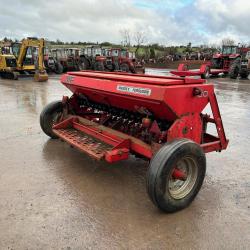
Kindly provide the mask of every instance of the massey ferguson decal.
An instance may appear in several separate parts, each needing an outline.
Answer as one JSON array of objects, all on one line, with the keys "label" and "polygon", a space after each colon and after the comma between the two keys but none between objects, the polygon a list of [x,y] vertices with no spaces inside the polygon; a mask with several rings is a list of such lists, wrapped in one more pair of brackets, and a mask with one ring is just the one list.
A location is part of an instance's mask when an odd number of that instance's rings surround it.
[{"label": "massey ferguson decal", "polygon": [[118,91],[131,93],[143,95],[148,96],[152,95],[151,94],[151,89],[147,88],[143,88],[128,86],[121,85],[117,85],[117,89]]}]

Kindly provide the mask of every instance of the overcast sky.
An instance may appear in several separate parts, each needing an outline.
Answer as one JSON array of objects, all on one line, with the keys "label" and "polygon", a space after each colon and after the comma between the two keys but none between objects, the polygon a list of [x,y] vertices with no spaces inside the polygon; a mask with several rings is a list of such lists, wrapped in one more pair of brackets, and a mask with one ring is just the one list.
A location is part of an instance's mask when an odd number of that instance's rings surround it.
[{"label": "overcast sky", "polygon": [[63,41],[87,41],[100,42],[107,41],[120,43],[122,39],[120,30],[124,29],[128,29],[132,32],[141,31],[145,32],[148,43],[158,43],[166,45],[186,44],[190,42],[197,45],[210,43],[219,43],[223,37],[230,37],[234,39],[238,42],[250,42],[250,0],[136,0],[7,0],[0,0],[1,5],[0,10],[0,38],[9,37],[19,39],[28,36],[44,37],[52,40],[59,39]]}]

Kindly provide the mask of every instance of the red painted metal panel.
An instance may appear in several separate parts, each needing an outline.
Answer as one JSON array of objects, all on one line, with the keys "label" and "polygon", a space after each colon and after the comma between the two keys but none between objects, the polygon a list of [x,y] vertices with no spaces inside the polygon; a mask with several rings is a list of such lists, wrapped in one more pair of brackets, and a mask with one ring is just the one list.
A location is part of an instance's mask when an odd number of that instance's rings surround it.
[{"label": "red painted metal panel", "polygon": [[170,73],[175,75],[183,77],[190,76],[200,76],[201,74],[200,70],[191,70],[193,71],[189,70],[185,70],[181,71],[177,70],[173,70],[171,71],[170,72]]},{"label": "red painted metal panel", "polygon": [[121,149],[117,149],[110,151],[108,151],[105,155],[105,160],[110,163],[113,163],[121,160],[125,160],[128,159],[129,155],[129,149],[125,148],[119,148]]},{"label": "red painted metal panel", "polygon": [[186,116],[183,116],[175,121],[168,131],[167,138],[168,141],[171,141],[177,138],[186,138],[190,139],[199,144],[201,143],[202,131],[202,124],[200,115],[197,113],[193,113],[195,114],[190,114]]},{"label": "red painted metal panel", "polygon": [[70,74],[69,75],[77,77],[77,76],[82,77],[96,79],[94,78],[105,80],[111,80],[123,82],[139,83],[144,84],[148,84],[153,85],[151,84],[160,85],[175,85],[182,84],[184,83],[183,79],[177,78],[178,77],[173,78],[165,77],[157,77],[150,75],[142,75],[144,76],[133,74],[106,74],[102,72],[88,72],[83,71],[79,72],[70,72]]},{"label": "red painted metal panel", "polygon": [[[167,105],[176,115],[178,117],[185,115],[189,113],[201,113],[208,103],[209,101],[208,97],[209,93],[214,91],[214,88],[212,84],[207,84],[193,85],[191,84],[187,86],[182,85],[173,87],[174,86],[169,86],[166,91],[165,94],[164,101]],[[194,96],[194,89],[198,87],[201,91],[201,95]]]},{"label": "red painted metal panel", "polygon": [[[174,120],[178,117],[188,112],[201,112],[207,103],[207,98],[197,98],[192,95],[194,87],[198,86],[206,91],[211,91],[212,85],[197,84],[195,80],[191,79],[185,80],[177,80],[183,84],[175,85],[159,85],[147,83],[142,85],[139,80],[133,83],[129,80],[125,83],[119,81],[103,79],[102,78],[105,74],[101,74],[101,79],[97,78],[98,74],[96,74],[94,79],[93,77],[77,76],[70,78],[69,75],[64,75],[62,79],[63,84],[67,87],[74,93],[81,93],[85,95],[90,99],[101,103],[125,109],[133,111],[136,111],[136,106],[142,106],[148,109],[154,113],[156,117],[163,119]],[[169,83],[176,80],[168,79]],[[137,76],[132,76],[134,81]],[[147,82],[151,77],[146,77]],[[84,72],[85,74],[90,72]],[[136,78],[140,80],[140,77]],[[140,93],[139,91],[145,91]],[[117,75],[111,77],[113,78]]]},{"label": "red painted metal panel", "polygon": [[[139,75],[133,75],[122,73],[116,73],[94,72],[85,71],[62,75],[62,83],[73,92],[76,98],[80,93],[96,104],[105,104],[107,108],[117,107],[125,110],[137,112],[139,108],[145,108],[153,114],[155,118],[164,120],[170,123],[163,141],[169,141],[179,138],[189,138],[202,146],[204,152],[219,151],[227,147],[228,141],[225,136],[224,130],[217,101],[214,92],[214,88],[212,84],[203,84],[204,80],[199,80],[188,78],[183,79],[175,77],[163,77]],[[136,153],[149,159],[161,145],[158,141],[146,143],[144,141],[143,136],[137,138],[102,125],[88,120],[84,115],[79,114],[57,124],[54,129],[59,136],[71,144],[86,152],[96,158],[105,158],[107,162],[112,162],[128,158],[129,152]],[[81,136],[71,138],[69,135],[57,132],[61,129],[74,129],[88,136],[95,138],[98,142],[93,142],[93,149],[81,142]],[[218,133],[218,138],[207,134],[203,130],[203,122],[214,122]],[[204,109],[210,103],[213,117],[210,118],[201,114]],[[100,153],[99,143],[111,145],[111,149],[106,150],[104,146],[103,152]]]}]

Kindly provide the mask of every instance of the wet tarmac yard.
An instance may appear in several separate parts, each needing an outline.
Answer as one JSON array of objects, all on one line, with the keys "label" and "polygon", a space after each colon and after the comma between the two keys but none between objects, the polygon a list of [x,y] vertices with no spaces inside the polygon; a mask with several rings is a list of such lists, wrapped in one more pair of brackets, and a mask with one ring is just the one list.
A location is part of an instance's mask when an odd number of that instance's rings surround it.
[{"label": "wet tarmac yard", "polygon": [[209,79],[214,83],[227,137],[231,140],[228,149],[220,153],[207,153],[207,173],[201,190],[192,204],[186,209],[174,214],[163,214],[152,204],[147,195],[145,185],[147,162],[132,157],[128,160],[112,165],[102,162],[97,162],[63,142],[49,139],[40,129],[39,116],[43,107],[48,103],[70,93],[59,81],[59,76],[51,76],[47,83],[36,83],[29,79],[20,79],[16,81],[0,79],[0,249],[161,249],[250,249],[250,80],[230,80],[226,78]]}]

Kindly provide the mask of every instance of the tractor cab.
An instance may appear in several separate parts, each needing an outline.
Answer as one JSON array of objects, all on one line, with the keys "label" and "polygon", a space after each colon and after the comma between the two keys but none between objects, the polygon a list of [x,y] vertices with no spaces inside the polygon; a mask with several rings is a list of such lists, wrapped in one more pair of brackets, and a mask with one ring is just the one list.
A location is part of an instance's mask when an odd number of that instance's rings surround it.
[{"label": "tractor cab", "polygon": [[124,63],[128,63],[132,60],[129,57],[129,53],[127,49],[117,48],[112,48],[111,51],[111,56],[113,61],[118,61],[119,64]]},{"label": "tractor cab", "polygon": [[80,49],[76,48],[66,48],[65,50],[67,61],[67,70],[78,70],[78,64],[80,53]]},{"label": "tractor cab", "polygon": [[103,55],[103,53],[102,48],[98,45],[93,45],[91,48],[91,56],[92,60],[93,60],[98,63],[98,62],[102,63],[106,60],[106,56]]},{"label": "tractor cab", "polygon": [[57,48],[51,50],[51,55],[55,60],[56,61],[62,66],[63,70],[62,70],[63,72],[76,70],[77,69],[75,65],[74,55],[74,51],[73,49]]},{"label": "tractor cab", "polygon": [[78,48],[69,48],[65,49],[67,57],[67,58],[71,58],[73,60],[79,60],[80,53],[80,49]]},{"label": "tractor cab", "polygon": [[97,56],[101,56],[102,55],[102,51],[101,47],[97,46],[93,46],[92,49],[92,55]]},{"label": "tractor cab", "polygon": [[102,56],[108,57],[111,57],[111,49],[109,48],[103,48],[101,49],[102,51],[101,55],[102,53]]},{"label": "tractor cab", "polygon": [[90,69],[98,71],[104,71],[104,61],[106,60],[106,56],[103,55],[103,51],[101,47],[98,45],[91,45],[86,47],[85,47],[82,54],[80,56],[79,65],[79,69],[82,70]]},{"label": "tractor cab", "polygon": [[102,53],[102,48],[100,46],[96,45],[91,45],[93,46],[89,46],[85,47],[84,51],[84,55],[88,56],[89,57],[95,58],[97,56],[102,56],[103,52]]},{"label": "tractor cab", "polygon": [[112,62],[113,70],[117,71],[118,70],[129,72],[130,64],[131,63],[128,57],[128,52],[126,49],[116,48],[111,48],[110,51],[110,59],[109,57],[110,65]]},{"label": "tractor cab", "polygon": [[228,70],[234,62],[235,63],[239,63],[239,62],[241,58],[241,54],[240,54],[238,46],[232,45],[223,45],[221,51],[213,55],[211,63],[212,68],[219,69]]},{"label": "tractor cab", "polygon": [[112,61],[114,65],[118,65],[115,67],[119,69],[118,70],[125,72],[136,73],[145,73],[145,70],[143,66],[138,62],[137,61],[135,57],[135,53],[133,52],[129,52],[128,49],[122,48],[115,48],[111,49],[111,55]]},{"label": "tractor cab", "polygon": [[230,55],[237,54],[238,52],[238,46],[229,46],[223,45],[222,48],[222,55]]},{"label": "tractor cab", "polygon": [[122,58],[126,58],[126,59],[130,57],[128,56],[129,54],[127,49],[116,48],[112,48],[111,51],[111,57],[116,58],[120,60]]},{"label": "tractor cab", "polygon": [[238,46],[232,45],[223,45],[220,51],[213,55],[213,58],[234,58],[240,56],[240,52]]}]

